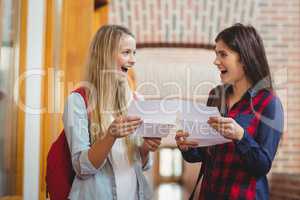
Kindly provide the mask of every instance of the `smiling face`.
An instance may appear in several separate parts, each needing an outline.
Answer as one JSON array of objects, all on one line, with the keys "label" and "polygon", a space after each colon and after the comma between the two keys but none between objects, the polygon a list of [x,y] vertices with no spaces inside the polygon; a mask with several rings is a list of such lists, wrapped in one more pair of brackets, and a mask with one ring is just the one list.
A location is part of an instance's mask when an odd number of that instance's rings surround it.
[{"label": "smiling face", "polygon": [[216,42],[215,53],[216,51],[216,58],[214,62],[214,63],[218,68],[220,71],[220,76],[222,83],[226,84],[230,84],[234,85],[240,82],[247,80],[247,78],[244,71],[243,66],[240,61],[238,53],[230,49],[229,48],[222,40],[220,40]]},{"label": "smiling face", "polygon": [[134,38],[132,36],[124,34],[120,39],[119,50],[117,54],[117,68],[122,74],[127,76],[127,72],[129,68],[133,67],[136,61],[135,55],[136,53],[136,42]]}]

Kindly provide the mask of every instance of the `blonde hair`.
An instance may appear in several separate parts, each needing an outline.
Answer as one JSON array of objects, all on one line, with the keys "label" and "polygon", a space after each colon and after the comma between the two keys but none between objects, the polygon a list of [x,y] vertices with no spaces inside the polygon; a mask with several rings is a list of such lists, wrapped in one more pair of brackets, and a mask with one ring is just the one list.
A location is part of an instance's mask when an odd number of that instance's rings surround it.
[{"label": "blonde hair", "polygon": [[[116,58],[120,47],[120,41],[122,37],[128,35],[134,38],[134,36],[127,28],[117,25],[104,25],[96,33],[91,43],[87,63],[87,81],[96,91],[91,90],[87,91],[88,101],[89,108],[92,107],[90,111],[90,125],[89,129],[91,137],[91,141],[92,145],[98,138],[102,139],[105,135],[108,128],[112,121],[112,117],[127,116],[127,105],[129,100],[130,92],[127,79],[119,75],[116,70],[117,70]],[[124,139],[126,144],[130,163],[133,161],[133,152],[135,147],[133,140],[129,136]]]}]

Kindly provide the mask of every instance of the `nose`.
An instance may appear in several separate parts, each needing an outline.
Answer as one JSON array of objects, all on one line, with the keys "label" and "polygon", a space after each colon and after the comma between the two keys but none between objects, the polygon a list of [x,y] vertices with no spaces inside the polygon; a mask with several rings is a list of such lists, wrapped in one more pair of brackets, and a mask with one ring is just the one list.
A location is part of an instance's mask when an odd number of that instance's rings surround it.
[{"label": "nose", "polygon": [[132,52],[130,55],[129,62],[131,66],[135,66],[134,65],[136,61],[136,58],[134,54]]},{"label": "nose", "polygon": [[216,57],[213,63],[215,63],[213,64],[217,66],[220,65],[220,61],[219,61],[218,57]]}]

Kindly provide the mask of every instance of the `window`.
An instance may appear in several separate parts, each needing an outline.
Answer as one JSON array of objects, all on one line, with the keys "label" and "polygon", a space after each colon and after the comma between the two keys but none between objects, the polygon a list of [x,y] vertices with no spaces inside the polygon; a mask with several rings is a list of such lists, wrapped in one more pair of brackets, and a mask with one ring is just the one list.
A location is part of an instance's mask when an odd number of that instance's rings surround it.
[{"label": "window", "polygon": [[164,200],[168,199],[177,200],[182,200],[183,198],[183,192],[182,188],[179,184],[173,183],[169,183],[171,184],[162,184],[159,186],[156,199],[159,200]]},{"label": "window", "polygon": [[182,158],[181,153],[177,148],[161,148],[159,151],[159,176],[161,180],[172,181],[176,181],[180,180],[182,174],[183,162]]},{"label": "window", "polygon": [[155,199],[159,200],[170,199],[175,200],[179,200],[183,199],[184,192],[182,187],[180,183],[182,182],[183,166],[183,161],[181,153],[177,148],[178,147],[161,147],[158,153],[158,187],[155,194],[156,194],[156,198]]}]

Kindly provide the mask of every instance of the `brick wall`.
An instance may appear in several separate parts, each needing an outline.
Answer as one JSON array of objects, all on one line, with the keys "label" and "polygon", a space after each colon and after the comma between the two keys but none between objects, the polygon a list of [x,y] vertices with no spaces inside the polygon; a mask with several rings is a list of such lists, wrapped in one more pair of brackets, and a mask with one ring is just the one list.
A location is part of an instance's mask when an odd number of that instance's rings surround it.
[{"label": "brick wall", "polygon": [[209,0],[188,0],[184,1],[180,0],[159,0],[151,1],[143,0],[135,1],[125,0],[123,1],[111,0],[109,18],[110,23],[122,24],[126,26],[135,33],[138,43],[158,43],[162,42],[166,43],[213,44],[215,35],[222,29],[238,21],[242,22],[251,23],[254,18],[258,4],[258,2],[254,0],[226,0],[228,1],[217,0],[213,1]]},{"label": "brick wall", "polygon": [[278,81],[275,85],[277,88],[285,107],[286,121],[286,131],[283,138],[282,143],[272,170],[274,172],[296,173],[300,173],[300,137],[299,133],[300,129],[299,119],[300,113],[300,54],[300,0],[290,0],[285,2],[278,0],[273,0],[271,1],[262,1],[259,5],[259,10],[255,26],[259,29],[263,37],[268,57],[274,77]]},{"label": "brick wall", "polygon": [[[193,44],[198,47],[202,45],[213,45],[213,40],[217,33],[225,27],[229,26],[236,22],[249,23],[255,26],[263,38],[266,49],[267,55],[275,83],[276,90],[284,106],[285,114],[285,129],[283,137],[270,174],[269,175],[271,186],[272,199],[300,199],[298,190],[295,190],[295,185],[300,183],[294,180],[299,180],[300,172],[300,78],[300,0],[290,0],[286,1],[278,0],[229,0],[225,1],[221,0],[189,0],[185,1],[177,0],[159,0],[153,1],[141,0],[137,1],[123,0],[123,1],[111,0],[109,19],[110,23],[115,23],[127,26],[135,33],[139,44],[155,44],[159,43],[176,44]],[[285,183],[285,187],[280,186]]]},{"label": "brick wall", "polygon": [[278,152],[270,174],[271,196],[271,200],[288,199],[300,199],[300,138],[299,132],[300,132],[300,66],[300,0],[294,0],[284,1],[278,0],[272,0],[260,2],[255,25],[261,33],[266,47],[267,54],[274,77],[277,81],[275,85],[279,96],[280,96],[285,108],[285,132]]}]

